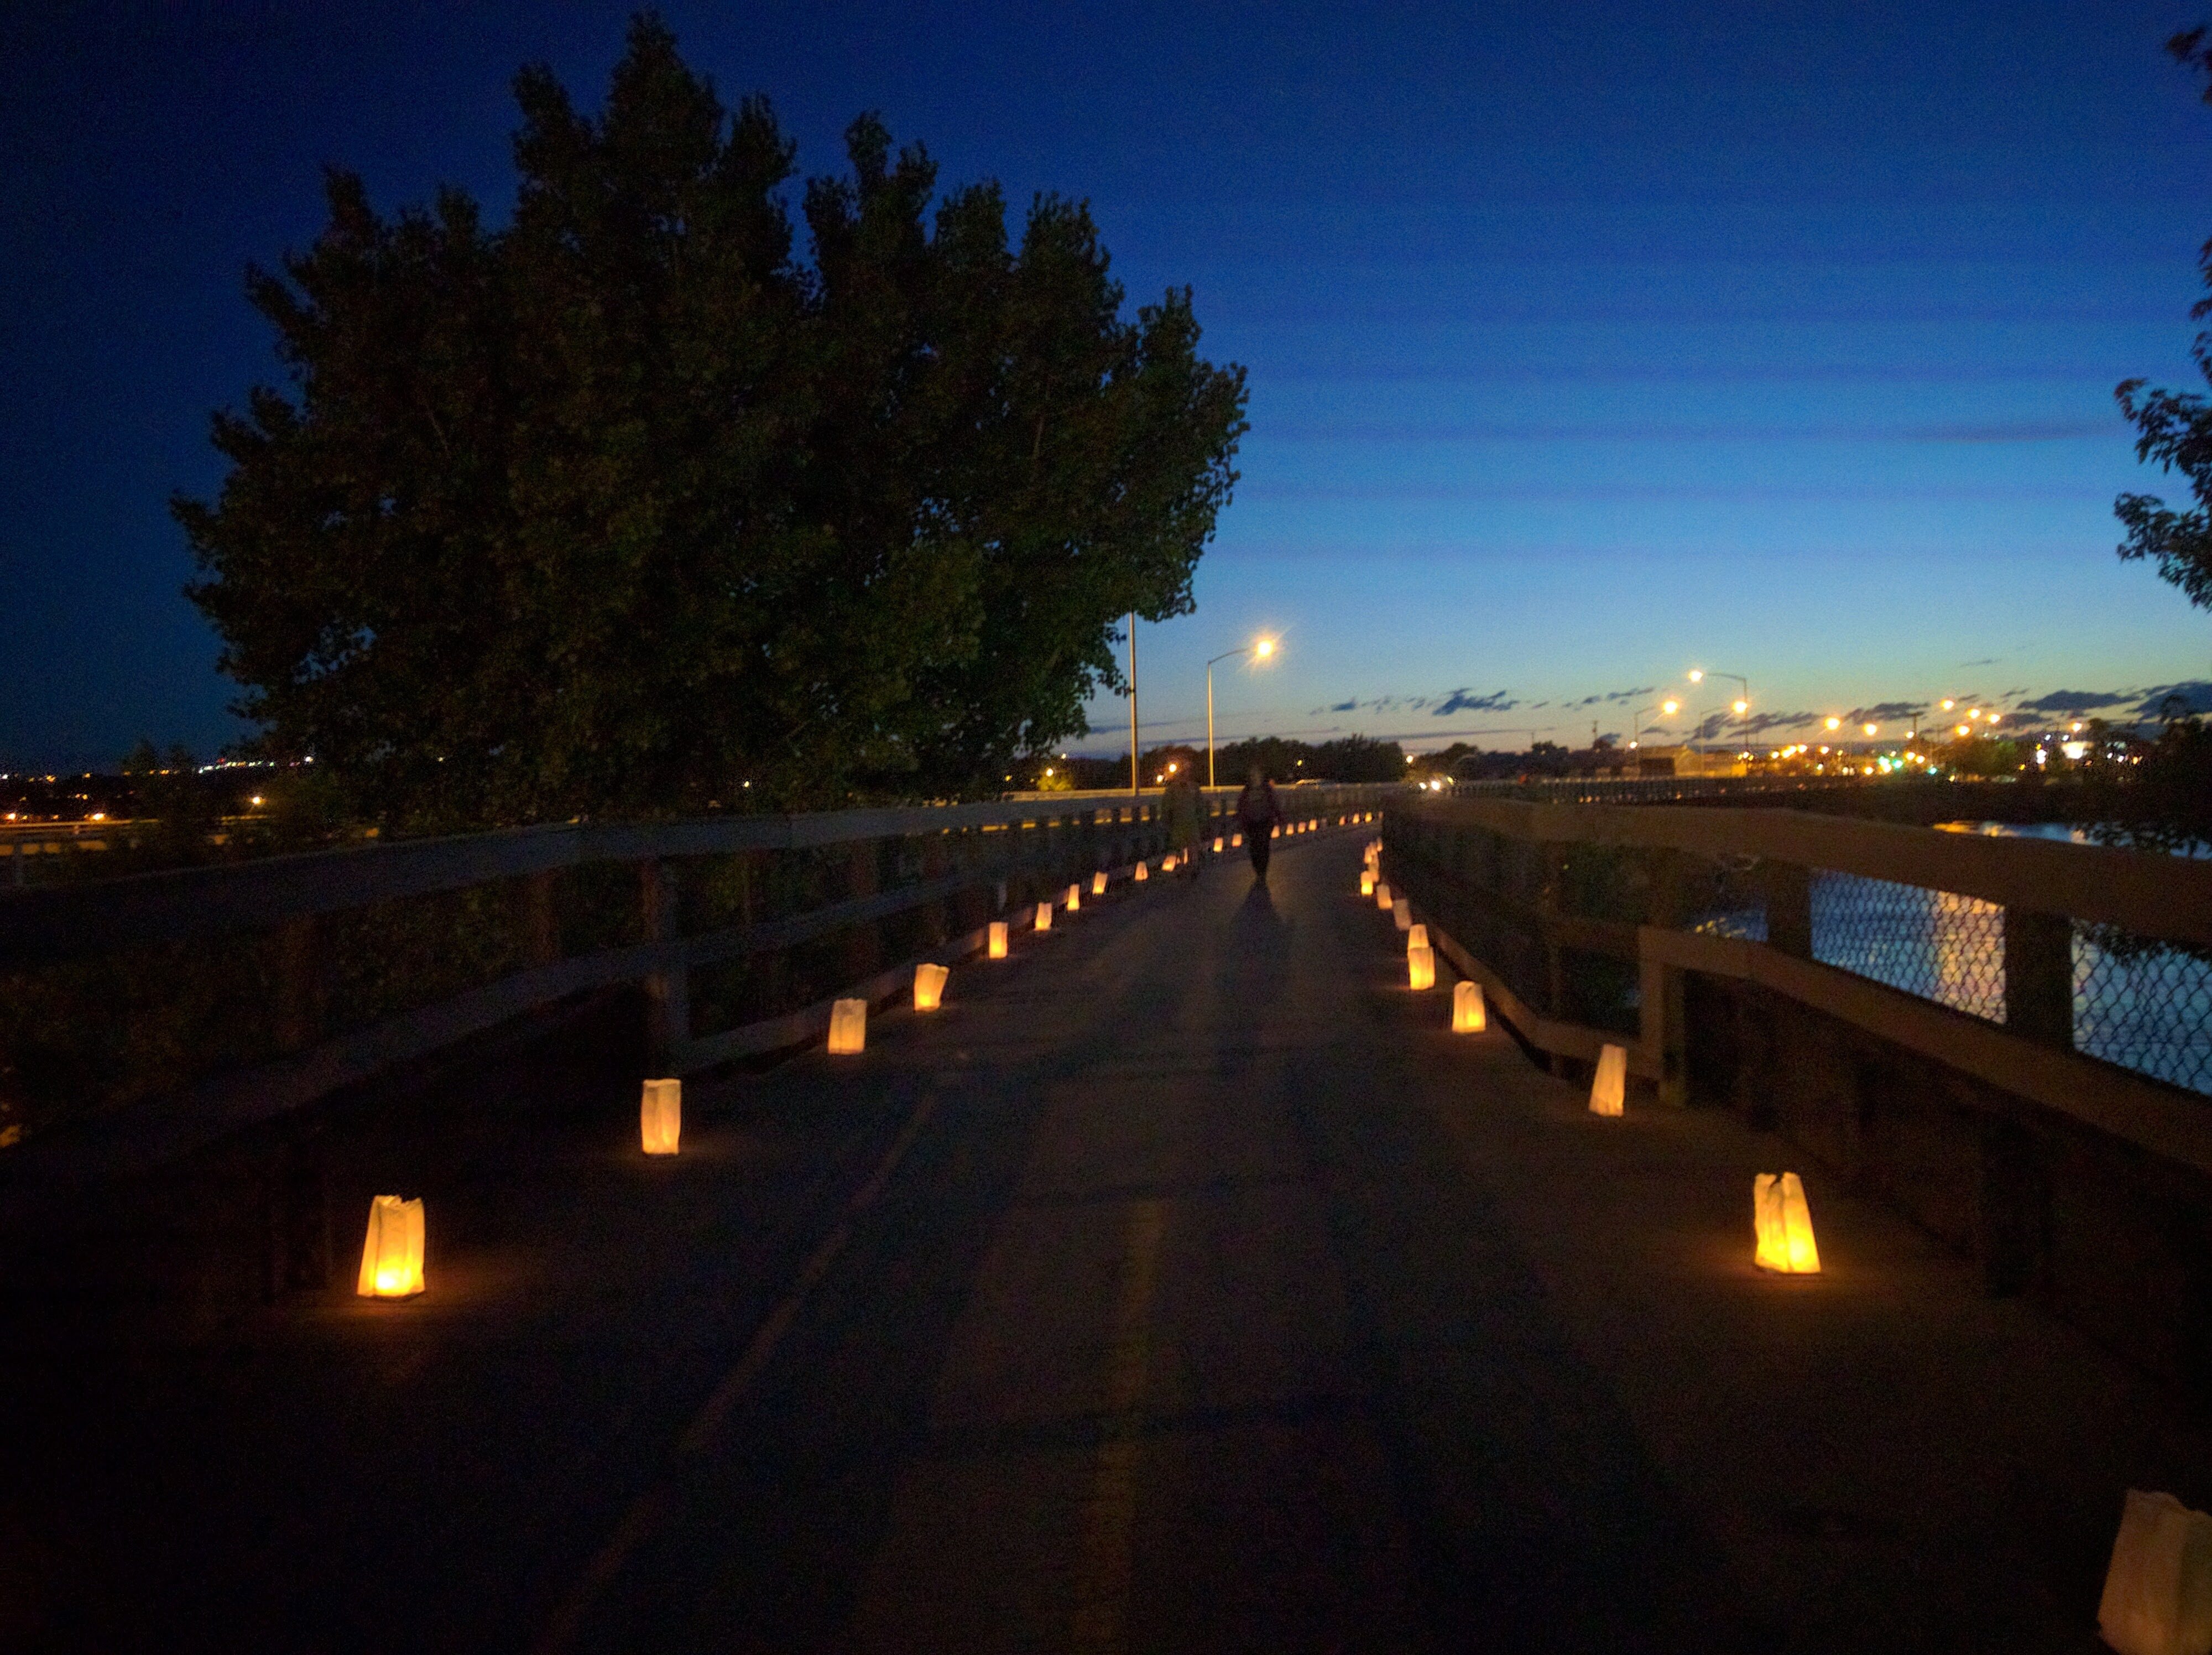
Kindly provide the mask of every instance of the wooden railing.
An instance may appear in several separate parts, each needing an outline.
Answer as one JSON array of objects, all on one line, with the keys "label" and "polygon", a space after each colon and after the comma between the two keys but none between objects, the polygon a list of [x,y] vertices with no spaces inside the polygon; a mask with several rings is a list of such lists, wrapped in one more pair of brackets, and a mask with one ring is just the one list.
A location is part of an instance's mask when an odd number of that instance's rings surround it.
[{"label": "wooden railing", "polygon": [[[1440,921],[1455,950],[1532,1044],[1567,1060],[1589,1062],[1608,1040],[1630,1045],[1631,1068],[1672,1098],[1684,1088],[1684,973],[1750,981],[2165,1156],[2212,1172],[2212,1104],[2192,1087],[2101,1058],[2076,1021],[2094,989],[2081,981],[2086,957],[2153,958],[2176,1001],[2158,1009],[2182,1044],[2212,1037],[2212,1003],[2201,997],[2212,944],[2212,861],[2027,838],[1989,837],[1775,809],[1553,805],[1417,797],[1393,812],[1384,835],[1392,879]],[[1944,979],[1916,994],[1909,971],[1884,973],[1881,947],[1853,940],[1850,901],[1877,905],[1898,888],[1926,894],[1924,909],[1948,928]],[[1831,898],[1816,952],[1815,888]],[[1897,915],[1874,914],[1865,928],[1899,929]]]},{"label": "wooden railing", "polygon": [[[0,1086],[14,1086],[17,1147],[0,1154],[0,1206],[33,1181],[43,1189],[150,1164],[585,991],[634,984],[644,991],[646,1060],[657,1072],[679,1074],[800,1043],[825,1025],[831,997],[897,992],[920,958],[947,959],[979,947],[990,916],[1024,916],[1036,901],[1102,871],[1120,874],[1164,849],[1158,794],[1113,803],[1094,798],[629,824],[582,824],[354,848],[0,894]],[[1379,806],[1384,788],[1301,788],[1285,796],[1300,816],[1326,822]],[[1231,800],[1216,794],[1204,806],[1216,825]]]},{"label": "wooden railing", "polygon": [[2212,1382],[2212,862],[2029,838],[1998,837],[1767,808],[1571,806],[1462,800],[1402,802],[1385,824],[1385,876],[1408,896],[1443,958],[1483,985],[1496,1011],[1560,1073],[1583,1074],[1606,1043],[1624,1045],[1649,1104],[1692,1103],[1731,1110],[1794,1144],[1775,1153],[1811,1174],[1820,1201],[1844,1190],[1889,1200],[1942,1242],[1978,1261],[1991,1292],[2032,1293],[2095,1338],[2199,1396]]}]

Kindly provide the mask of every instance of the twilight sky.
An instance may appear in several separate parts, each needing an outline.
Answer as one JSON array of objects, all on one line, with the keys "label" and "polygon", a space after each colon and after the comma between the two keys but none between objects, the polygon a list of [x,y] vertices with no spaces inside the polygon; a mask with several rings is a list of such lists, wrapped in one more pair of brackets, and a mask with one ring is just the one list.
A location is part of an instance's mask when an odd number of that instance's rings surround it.
[{"label": "twilight sky", "polygon": [[[1970,694],[1989,704],[2125,712],[2160,686],[2212,679],[2212,618],[2113,551],[2117,491],[2187,492],[2136,465],[2111,390],[2124,376],[2203,388],[2188,356],[2197,247],[2212,231],[2212,112],[2160,43],[2207,15],[2175,0],[2059,3],[1313,6],[809,4],[664,6],[688,58],[724,95],[770,94],[811,172],[834,168],[844,123],[865,107],[933,149],[947,182],[996,175],[1017,207],[1042,187],[1089,198],[1133,302],[1192,283],[1209,356],[1247,365],[1253,394],[1241,486],[1198,576],[1196,615],[1139,632],[1145,739],[1203,735],[1203,660],[1269,630],[1285,642],[1277,665],[1216,671],[1219,729],[1510,745],[1620,731],[1697,666],[1747,675],[1761,715],[1850,714]],[[111,763],[141,733],[210,751],[236,735],[211,636],[177,593],[191,566],[164,500],[218,482],[205,417],[275,369],[239,278],[316,234],[323,162],[356,167],[386,210],[452,180],[505,212],[514,68],[540,58],[592,104],[620,48],[625,4],[60,3],[0,12],[0,767]],[[1123,751],[1127,703],[1105,701],[1084,751]]]}]

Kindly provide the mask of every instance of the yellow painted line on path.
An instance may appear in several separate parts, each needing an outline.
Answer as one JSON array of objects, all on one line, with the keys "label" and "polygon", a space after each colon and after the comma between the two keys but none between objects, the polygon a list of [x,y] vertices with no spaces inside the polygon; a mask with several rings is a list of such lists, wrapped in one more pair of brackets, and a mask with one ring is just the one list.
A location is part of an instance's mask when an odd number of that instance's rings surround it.
[{"label": "yellow painted line on path", "polygon": [[767,1366],[814,1289],[820,1285],[852,1238],[854,1221],[879,1199],[896,1168],[934,1114],[939,1095],[933,1087],[926,1092],[868,1180],[849,1198],[840,1220],[811,1255],[793,1285],[767,1315],[742,1354],[695,1415],[676,1445],[675,1461],[660,1482],[634,1500],[611,1535],[553,1612],[532,1648],[532,1655],[560,1655],[572,1646],[584,1617],[640,1547],[661,1526],[676,1507],[676,1484],[686,1463],[709,1450],[729,1414]]},{"label": "yellow painted line on path", "polygon": [[1124,1646],[1131,1580],[1137,1463],[1142,1432],[1144,1396],[1152,1350],[1152,1311],[1165,1224],[1165,1205],[1157,1199],[1137,1202],[1130,1209],[1127,1239],[1107,1367],[1107,1415],[1087,1506],[1071,1642],[1078,1655],[1116,1655]]}]

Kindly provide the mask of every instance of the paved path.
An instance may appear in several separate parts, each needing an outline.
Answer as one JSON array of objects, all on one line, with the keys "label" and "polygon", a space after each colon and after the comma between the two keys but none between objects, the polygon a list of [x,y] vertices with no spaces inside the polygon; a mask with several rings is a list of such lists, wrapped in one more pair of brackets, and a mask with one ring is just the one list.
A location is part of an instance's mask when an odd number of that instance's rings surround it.
[{"label": "paved path", "polygon": [[1782,1281],[1748,1267],[1751,1175],[1802,1159],[1715,1114],[1644,1108],[1601,1122],[1502,1036],[1444,1033],[1445,995],[1411,995],[1389,921],[1353,899],[1357,835],[1285,846],[1268,894],[1237,863],[1093,906],[1004,963],[959,966],[941,1015],[879,1015],[866,1053],[692,1088],[680,1160],[638,1157],[631,1085],[577,1061],[519,1065],[489,1092],[453,1086],[358,1126],[341,1146],[355,1182],[428,1197],[432,1293],[396,1307],[330,1295],[204,1327],[19,1345],[0,1383],[0,1646],[36,1649],[753,1651],[2083,1651],[2122,1489],[2134,1482],[2212,1500],[2204,1440],[2124,1371],[2028,1305],[1983,1298],[1967,1267],[1806,1168],[1827,1274]]}]

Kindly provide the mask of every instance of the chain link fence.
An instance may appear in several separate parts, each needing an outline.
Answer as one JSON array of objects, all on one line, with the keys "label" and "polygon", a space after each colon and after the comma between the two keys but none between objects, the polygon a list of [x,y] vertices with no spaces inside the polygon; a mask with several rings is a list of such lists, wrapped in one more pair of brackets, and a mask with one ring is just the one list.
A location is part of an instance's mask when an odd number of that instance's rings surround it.
[{"label": "chain link fence", "polygon": [[[1634,843],[1550,843],[1469,824],[1444,826],[1408,814],[1393,824],[1394,853],[1419,861],[1444,922],[1526,1004],[1545,1015],[1609,1031],[1636,1032],[1640,1007],[1634,927],[1657,924],[1746,941],[1770,941],[1770,866],[1750,855],[1709,855]],[[2002,905],[1968,895],[1853,873],[1814,871],[1809,876],[1810,956],[1816,961],[1996,1025],[2008,1021],[2006,915]],[[2080,1053],[2197,1092],[2212,1093],[2212,953],[2079,922],[2070,926],[2072,1044]]]}]

